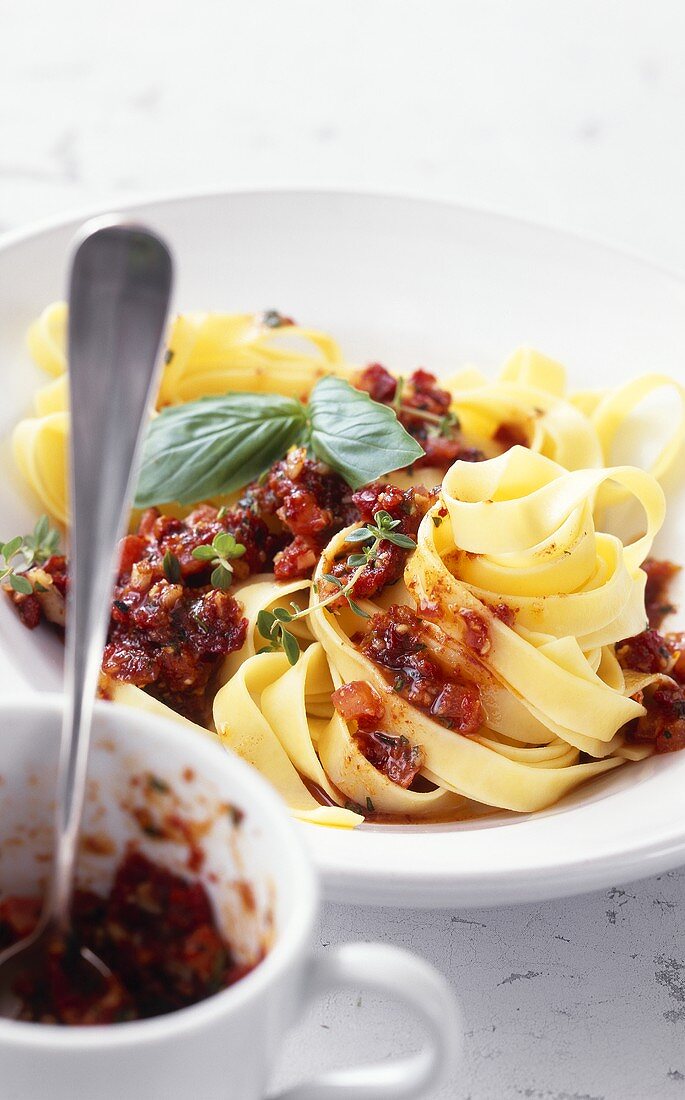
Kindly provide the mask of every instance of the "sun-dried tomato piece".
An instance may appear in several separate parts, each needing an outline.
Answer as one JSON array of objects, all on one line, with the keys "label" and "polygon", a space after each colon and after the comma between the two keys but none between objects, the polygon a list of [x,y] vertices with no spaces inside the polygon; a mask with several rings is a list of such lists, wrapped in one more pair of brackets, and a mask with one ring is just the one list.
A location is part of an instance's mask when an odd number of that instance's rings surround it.
[{"label": "sun-dried tomato piece", "polygon": [[354,734],[354,739],[365,758],[378,770],[394,783],[405,789],[409,788],[423,765],[425,757],[421,746],[412,744],[406,737],[391,735],[379,730],[368,730],[360,729]]},{"label": "sun-dried tomato piece", "polygon": [[391,403],[395,397],[397,388],[397,379],[384,367],[377,362],[369,365],[357,375],[353,383],[356,388],[368,392],[373,400],[380,403]]},{"label": "sun-dried tomato piece", "polygon": [[670,652],[675,663],[668,674],[679,683],[685,683],[685,634],[676,632],[676,633],[671,632],[664,636],[664,640]]},{"label": "sun-dried tomato piece", "polygon": [[616,657],[623,668],[648,674],[663,673],[667,672],[672,662],[672,652],[666,640],[658,631],[650,629],[620,642],[616,647]]},{"label": "sun-dried tomato piece", "polygon": [[297,536],[281,551],[274,557],[274,574],[277,580],[282,581],[310,577],[315,567],[319,556],[319,551],[311,546],[311,542],[301,536]]},{"label": "sun-dried tomato piece", "polygon": [[377,728],[380,721],[384,718],[385,708],[383,701],[377,690],[368,681],[353,681],[343,685],[331,694],[331,699],[336,709],[346,721],[355,720],[360,728],[369,729]]},{"label": "sun-dried tomato piece", "polygon": [[668,589],[671,582],[680,570],[680,567],[668,561],[649,558],[643,562],[642,567],[647,574],[647,580],[645,594],[645,604],[650,627],[658,629],[664,617],[676,610],[668,595]]},{"label": "sun-dried tomato piece", "polygon": [[307,456],[305,448],[295,448],[282,460],[274,464],[266,474],[247,488],[238,506],[243,513],[250,513],[266,522],[276,541],[274,548],[279,550],[274,560],[274,570],[278,580],[310,576],[324,546],[336,532],[356,519],[359,514],[351,499],[351,490],[345,481],[321,462]]},{"label": "sun-dried tomato piece", "polygon": [[114,679],[145,688],[178,711],[195,720],[202,721],[206,718],[205,691],[222,658],[243,645],[247,624],[240,605],[228,592],[215,589],[191,588],[169,582],[162,576],[147,589],[137,590],[128,585],[116,586],[113,610],[113,619],[103,657],[103,670]]},{"label": "sun-dried tomato piece", "polygon": [[679,685],[659,685],[655,690],[646,692],[642,701],[648,713],[629,725],[626,730],[629,741],[653,744],[655,752],[659,754],[677,751],[685,748],[685,688]]},{"label": "sun-dried tomato piece", "polygon": [[437,435],[429,435],[420,440],[426,454],[414,464],[416,468],[433,466],[446,469],[458,460],[470,462],[479,462],[485,460],[486,456],[483,451],[477,448],[464,446],[461,438],[453,438]]},{"label": "sun-dried tomato piece", "polygon": [[482,720],[482,714],[479,690],[472,684],[467,684],[451,682],[445,685],[433,702],[430,709],[431,715],[461,732],[468,731],[474,732],[480,727]]},{"label": "sun-dried tomato piece", "polygon": [[487,623],[484,617],[473,609],[460,609],[459,614],[466,627],[465,644],[481,656],[489,650],[491,643]]},{"label": "sun-dried tomato piece", "polygon": [[119,547],[119,559],[118,568],[119,574],[131,573],[132,566],[143,557],[148,547],[148,542],[146,538],[140,535],[128,535],[120,540]]}]

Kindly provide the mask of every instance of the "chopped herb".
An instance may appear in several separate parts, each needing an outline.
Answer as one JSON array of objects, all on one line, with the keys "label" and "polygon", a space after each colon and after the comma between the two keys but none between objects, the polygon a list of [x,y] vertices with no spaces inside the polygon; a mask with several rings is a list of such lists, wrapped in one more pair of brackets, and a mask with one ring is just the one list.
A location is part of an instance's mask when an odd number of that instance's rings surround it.
[{"label": "chopped herb", "polygon": [[164,555],[162,565],[165,576],[168,581],[173,584],[178,584],[181,580],[181,567],[178,558],[168,549]]},{"label": "chopped herb", "polygon": [[353,801],[349,799],[344,803],[344,808],[348,810],[361,816],[364,816],[364,812],[361,806]]},{"label": "chopped herb", "polygon": [[432,517],[432,520],[433,524],[436,528],[439,527],[442,523],[443,519],[444,518],[438,515],[436,515]]},{"label": "chopped herb", "polygon": [[366,805],[368,813],[375,813],[375,808],[372,800],[368,795],[366,798]]}]

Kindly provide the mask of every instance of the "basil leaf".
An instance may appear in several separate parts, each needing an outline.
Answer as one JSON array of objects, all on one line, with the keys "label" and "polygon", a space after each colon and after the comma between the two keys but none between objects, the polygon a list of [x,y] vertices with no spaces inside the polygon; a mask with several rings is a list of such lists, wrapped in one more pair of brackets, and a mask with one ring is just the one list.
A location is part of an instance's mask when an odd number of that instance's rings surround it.
[{"label": "basil leaf", "polygon": [[278,395],[243,393],[230,393],[164,409],[149,425],[135,502],[137,508],[170,502],[191,503],[243,487],[284,455],[290,446],[301,438],[306,425],[306,411],[299,401]]},{"label": "basil leaf", "polygon": [[394,470],[404,468],[424,455],[424,451],[399,422],[393,409],[373,401],[366,393],[356,390],[347,381],[328,375],[320,380],[312,391],[308,406],[311,422],[311,444],[316,454],[342,476],[352,488],[356,489]]}]

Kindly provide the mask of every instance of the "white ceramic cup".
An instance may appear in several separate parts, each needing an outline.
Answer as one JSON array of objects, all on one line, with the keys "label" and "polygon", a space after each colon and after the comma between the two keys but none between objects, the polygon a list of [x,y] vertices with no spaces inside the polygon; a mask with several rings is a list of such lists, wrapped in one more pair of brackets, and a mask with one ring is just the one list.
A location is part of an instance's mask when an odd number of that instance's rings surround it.
[{"label": "white ceramic cup", "polygon": [[[381,990],[413,1008],[425,1026],[427,1041],[421,1052],[380,1064],[329,1073],[279,1094],[278,1100],[394,1100],[419,1096],[445,1079],[460,1050],[462,1029],[456,1002],[444,978],[419,958],[395,947],[357,942],[312,955],[313,927],[319,904],[316,880],[291,821],[275,794],[255,771],[210,738],[141,711],[101,702],[96,708],[83,848],[79,863],[79,884],[105,892],[127,844],[133,842],[158,863],[187,874],[190,850],[184,843],[149,836],[170,811],[198,827],[204,859],[199,875],[210,894],[225,934],[242,958],[252,959],[264,944],[268,952],[251,973],[231,987],[191,1007],[154,1019],[95,1027],[64,1027],[0,1020],[0,1094],[3,1100],[190,1100],[254,1100],[263,1096],[281,1041],[310,999],[335,986]],[[38,893],[44,885],[51,847],[52,806],[62,700],[45,695],[0,704],[0,888],[3,895]]]}]

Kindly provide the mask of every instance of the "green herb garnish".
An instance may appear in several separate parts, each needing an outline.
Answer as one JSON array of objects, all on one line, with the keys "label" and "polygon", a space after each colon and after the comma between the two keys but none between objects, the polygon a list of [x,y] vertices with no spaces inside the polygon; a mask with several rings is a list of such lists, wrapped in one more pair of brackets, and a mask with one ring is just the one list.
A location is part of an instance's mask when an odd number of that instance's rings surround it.
[{"label": "green herb garnish", "polygon": [[233,534],[226,532],[221,532],[214,537],[211,545],[202,545],[195,548],[192,553],[194,559],[210,563],[214,566],[211,576],[211,584],[216,588],[224,590],[229,588],[233,579],[233,569],[232,560],[243,556],[247,549],[242,543],[237,543]]},{"label": "green herb garnish", "polygon": [[163,409],[149,426],[135,506],[142,507],[174,501],[185,504],[232,491],[259,477],[293,445],[304,446],[343,477],[353,489],[359,488],[393,470],[408,466],[424,454],[423,449],[400,424],[393,409],[376,402],[344,380],[327,375],[314,386],[308,403],[274,394],[230,393]]},{"label": "green herb garnish", "polygon": [[322,574],[323,579],[334,587],[334,592],[324,599],[301,609],[291,603],[292,611],[282,607],[275,607],[272,612],[261,610],[257,618],[258,631],[270,643],[257,652],[284,651],[291,665],[295,665],[299,659],[300,649],[296,638],[287,628],[287,624],[306,617],[316,610],[325,608],[343,598],[354,613],[364,618],[369,618],[368,614],[352,599],[351,594],[357,581],[366,567],[373,566],[378,556],[379,548],[385,541],[406,549],[416,549],[416,542],[410,537],[396,530],[401,520],[395,520],[386,510],[380,510],[374,514],[374,523],[357,528],[347,536],[346,542],[362,545],[362,552],[348,556],[346,564],[355,570],[345,584],[333,574]]},{"label": "green herb garnish", "polygon": [[[33,584],[24,573],[32,567],[41,565],[57,552],[59,544],[59,530],[50,527],[48,515],[42,515],[37,521],[32,533],[24,536],[17,536],[0,546],[0,582],[7,581],[13,590],[20,594],[29,595],[34,591]],[[35,586],[40,590],[44,590],[42,586]]]},{"label": "green herb garnish", "polygon": [[168,581],[173,584],[178,584],[181,580],[181,569],[179,559],[168,549],[163,556],[162,565],[165,576]]}]

